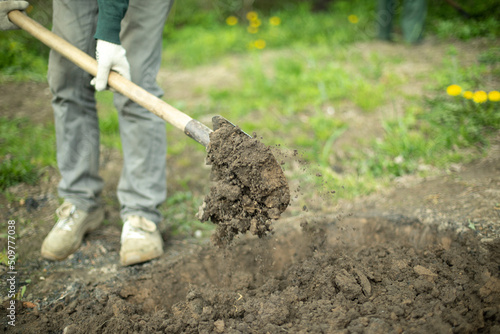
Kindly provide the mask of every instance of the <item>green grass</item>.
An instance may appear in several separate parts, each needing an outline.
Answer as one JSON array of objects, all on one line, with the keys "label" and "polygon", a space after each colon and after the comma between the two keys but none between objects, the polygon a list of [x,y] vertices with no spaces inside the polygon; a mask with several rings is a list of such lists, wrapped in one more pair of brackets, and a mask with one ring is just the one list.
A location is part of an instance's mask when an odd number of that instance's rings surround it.
[{"label": "green grass", "polygon": [[162,205],[160,210],[165,217],[167,217],[167,223],[174,236],[191,237],[195,236],[197,230],[201,231],[205,235],[214,229],[214,225],[203,223],[196,219],[196,214],[202,202],[201,198],[193,196],[191,191],[185,190],[187,191],[178,191],[167,198],[166,202]]},{"label": "green grass", "polygon": [[46,166],[55,165],[55,138],[53,126],[44,126],[34,125],[24,118],[14,119],[9,119],[5,117],[0,117],[0,191],[18,183],[23,182],[33,184],[37,181],[40,174],[40,169]]},{"label": "green grass", "polygon": [[[306,49],[311,46],[322,45],[333,43],[338,46],[348,45],[356,41],[361,41],[370,39],[368,32],[371,22],[368,16],[362,14],[373,9],[372,5],[367,1],[362,4],[351,4],[341,1],[335,3],[331,11],[327,12],[319,12],[312,15],[308,3],[290,6],[285,10],[280,10],[269,13],[263,13],[256,9],[260,24],[255,33],[249,33],[248,29],[250,22],[246,17],[236,13],[227,13],[234,15],[238,18],[238,24],[229,27],[225,22],[226,18],[219,13],[209,12],[203,20],[197,20],[195,24],[184,26],[180,29],[167,25],[165,29],[165,51],[163,61],[165,65],[174,64],[178,66],[189,67],[197,66],[213,62],[228,54],[244,54],[251,52],[259,51],[254,42],[260,40],[265,41],[265,48],[279,49],[290,48]],[[348,15],[356,12],[360,14],[360,22],[356,25],[350,24],[347,19]],[[278,17],[282,20],[279,25],[272,25],[269,20],[273,17]]]},{"label": "green grass", "polygon": [[109,91],[105,91],[103,92],[98,92],[96,95],[97,104],[99,121],[99,125],[101,137],[100,138],[101,142],[104,146],[113,148],[121,150],[121,143],[119,129],[118,113],[114,107],[113,102],[113,93]]},{"label": "green grass", "polygon": [[47,50],[39,50],[43,47],[25,32],[19,31],[0,31],[0,82],[13,81],[23,81],[27,80],[42,81],[46,79],[47,65],[46,61],[48,54]]},{"label": "green grass", "polygon": [[[26,32],[19,30],[11,30],[7,31],[0,31],[0,82],[33,80],[34,81],[46,81],[47,63],[49,49],[35,38]],[[33,6],[28,9],[30,17],[50,30],[51,16],[52,2],[45,0],[33,0],[29,3]]]},{"label": "green grass", "polygon": [[440,39],[444,39],[455,38],[463,40],[468,40],[479,37],[485,37],[494,40],[497,38],[500,31],[497,18],[496,20],[493,16],[485,19],[468,21],[468,24],[464,24],[462,19],[457,17],[448,19],[441,20],[435,23],[432,29]]}]

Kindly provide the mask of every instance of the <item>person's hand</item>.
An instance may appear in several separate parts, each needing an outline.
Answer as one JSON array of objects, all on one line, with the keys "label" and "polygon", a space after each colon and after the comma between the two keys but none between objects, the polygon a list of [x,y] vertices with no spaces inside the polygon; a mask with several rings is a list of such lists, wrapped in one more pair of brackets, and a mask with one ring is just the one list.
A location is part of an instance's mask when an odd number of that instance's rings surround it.
[{"label": "person's hand", "polygon": [[101,40],[97,40],[96,52],[96,56],[98,64],[97,76],[91,81],[97,91],[104,91],[107,87],[107,83],[110,70],[115,71],[130,81],[130,67],[126,57],[126,50],[120,45]]},{"label": "person's hand", "polygon": [[5,30],[10,30],[19,29],[19,27],[14,24],[10,21],[8,17],[8,13],[13,10],[19,10],[24,11],[30,4],[26,1],[16,1],[8,0],[10,1],[0,0],[0,30],[4,31]]}]

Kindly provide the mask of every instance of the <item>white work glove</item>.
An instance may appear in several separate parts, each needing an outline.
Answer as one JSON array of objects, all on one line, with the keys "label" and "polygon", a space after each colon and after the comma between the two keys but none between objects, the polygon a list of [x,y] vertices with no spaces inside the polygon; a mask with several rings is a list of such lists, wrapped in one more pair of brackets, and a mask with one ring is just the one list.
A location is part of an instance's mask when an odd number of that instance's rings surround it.
[{"label": "white work glove", "polygon": [[130,67],[126,57],[126,50],[120,45],[101,40],[97,40],[96,53],[96,57],[98,64],[97,76],[91,81],[97,91],[102,91],[106,89],[110,70],[115,71],[130,81]]},{"label": "white work glove", "polygon": [[26,1],[8,1],[0,0],[0,30],[4,31],[5,30],[10,30],[19,29],[19,27],[14,24],[10,21],[8,17],[8,13],[13,10],[19,10],[24,11],[30,4]]}]

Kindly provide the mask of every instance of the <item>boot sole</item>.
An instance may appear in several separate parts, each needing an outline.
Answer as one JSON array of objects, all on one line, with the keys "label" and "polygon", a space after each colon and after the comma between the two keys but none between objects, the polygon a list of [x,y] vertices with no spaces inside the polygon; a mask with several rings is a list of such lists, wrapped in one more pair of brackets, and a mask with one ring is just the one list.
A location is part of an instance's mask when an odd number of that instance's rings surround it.
[{"label": "boot sole", "polygon": [[164,253],[163,250],[159,251],[160,250],[154,250],[147,253],[141,253],[141,254],[134,252],[129,253],[125,255],[120,254],[120,264],[123,266],[127,266],[135,264],[143,263],[154,259],[159,257]]}]

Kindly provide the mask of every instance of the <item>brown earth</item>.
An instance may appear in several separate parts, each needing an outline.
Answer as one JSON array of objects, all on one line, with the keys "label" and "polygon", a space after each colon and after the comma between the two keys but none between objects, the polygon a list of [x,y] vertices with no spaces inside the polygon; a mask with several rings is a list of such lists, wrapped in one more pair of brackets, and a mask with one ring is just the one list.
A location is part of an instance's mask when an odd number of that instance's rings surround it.
[{"label": "brown earth", "polygon": [[211,175],[213,183],[209,193],[206,197],[198,215],[201,221],[210,221],[218,226],[211,238],[216,246],[226,246],[239,234],[245,234],[248,230],[254,235],[262,237],[271,231],[272,220],[277,220],[290,204],[290,192],[287,180],[271,149],[257,139],[251,137],[235,126],[225,123],[218,129],[210,134],[210,143],[207,150],[207,164],[212,166]]},{"label": "brown earth", "polygon": [[[109,204],[106,208],[106,224],[87,236],[79,250],[63,262],[43,261],[39,252],[42,241],[54,223],[54,210],[59,204],[56,187],[59,177],[55,168],[42,169],[40,181],[34,186],[22,184],[10,188],[0,195],[0,218],[2,223],[14,218],[17,223],[17,290],[26,285],[26,293],[16,305],[16,327],[8,326],[7,267],[0,265],[2,307],[0,311],[0,332],[17,333],[360,333],[500,333],[500,138],[497,134],[485,156],[469,164],[457,165],[426,178],[411,176],[395,179],[391,188],[352,200],[331,201],[332,197],[319,196],[320,191],[309,184],[301,186],[296,180],[289,180],[294,193],[290,206],[272,226],[272,231],[261,238],[250,234],[240,235],[226,248],[215,248],[209,239],[171,236],[168,226],[162,225],[165,254],[157,260],[129,267],[118,267],[120,228],[118,214],[119,208],[114,193],[121,164],[119,152],[103,148],[101,171],[107,183],[103,195]],[[1,96],[0,111],[5,116],[30,115],[36,107],[39,122],[50,122],[50,106],[45,84],[26,83],[5,85]],[[202,192],[209,188],[208,169],[202,169],[203,152],[189,150],[188,155],[193,163],[184,169],[179,157],[168,161],[178,173],[168,173],[170,194],[175,193],[175,178],[190,177],[190,184],[201,184],[196,191]],[[285,175],[294,165],[293,161],[284,165]],[[0,250],[7,245],[3,235],[0,239]],[[432,45],[426,45],[426,54],[432,54]],[[347,132],[345,136],[353,138],[359,134]],[[299,156],[286,154],[292,160],[299,160]],[[390,46],[390,52],[398,51],[397,46]],[[309,210],[303,211],[305,201]],[[24,100],[18,96],[32,96]]]},{"label": "brown earth", "polygon": [[479,242],[477,233],[471,229],[458,233],[453,230],[438,231],[437,225],[427,225],[414,217],[372,213],[341,218],[327,215],[288,218],[275,222],[275,233],[263,238],[248,236],[239,238],[226,249],[216,249],[210,243],[168,242],[166,255],[149,263],[125,268],[117,266],[119,233],[112,234],[107,227],[88,237],[83,247],[68,260],[55,264],[37,258],[29,259],[20,267],[21,277],[35,271],[45,276],[33,278],[31,303],[17,304],[16,327],[7,326],[5,308],[1,312],[3,330],[14,333],[105,333],[125,332],[206,333],[446,333],[498,333],[500,290],[499,270],[500,246],[499,241]]}]

